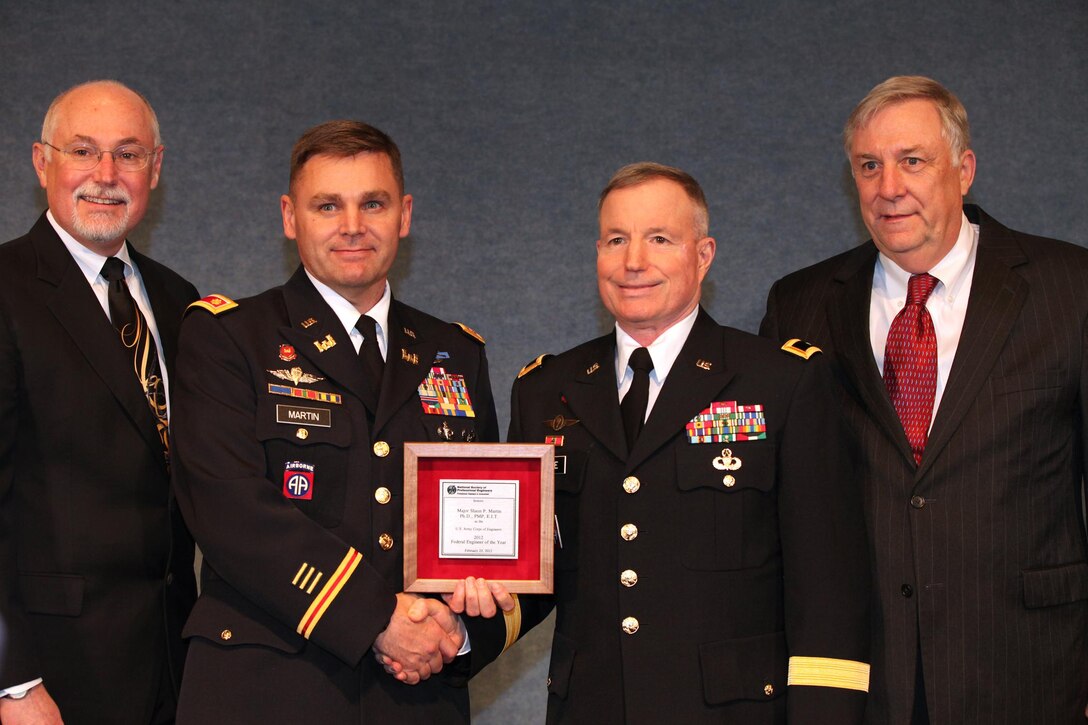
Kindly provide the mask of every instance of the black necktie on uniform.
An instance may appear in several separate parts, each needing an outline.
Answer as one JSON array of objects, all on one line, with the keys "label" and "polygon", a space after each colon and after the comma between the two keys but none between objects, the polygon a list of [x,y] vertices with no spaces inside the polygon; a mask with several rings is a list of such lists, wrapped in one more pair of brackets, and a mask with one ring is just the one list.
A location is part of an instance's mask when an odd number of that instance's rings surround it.
[{"label": "black necktie on uniform", "polygon": [[384,363],[377,341],[377,324],[375,320],[367,315],[362,315],[354,326],[364,337],[358,353],[367,376],[375,402],[379,399]]},{"label": "black necktie on uniform", "polygon": [[621,403],[621,415],[627,440],[628,452],[632,449],[643,425],[649,396],[649,374],[653,367],[651,356],[646,348],[640,347],[631,354],[628,365],[632,368],[634,374],[632,383]]},{"label": "black necktie on uniform", "polygon": [[131,295],[125,280],[125,262],[115,257],[108,257],[102,268],[101,275],[108,283],[107,298],[111,322],[118,332],[123,346],[132,356],[134,373],[144,392],[156,420],[157,428],[165,456],[169,461],[168,428],[166,393],[161,376],[155,340],[145,319]]}]

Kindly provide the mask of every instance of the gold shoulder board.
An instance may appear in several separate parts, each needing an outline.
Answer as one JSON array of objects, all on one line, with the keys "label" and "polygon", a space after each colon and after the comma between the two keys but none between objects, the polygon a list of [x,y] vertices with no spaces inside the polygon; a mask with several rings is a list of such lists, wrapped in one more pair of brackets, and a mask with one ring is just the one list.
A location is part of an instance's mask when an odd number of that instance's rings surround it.
[{"label": "gold shoulder board", "polygon": [[819,347],[798,338],[792,338],[782,345],[781,349],[786,352],[808,360],[815,354],[823,352]]},{"label": "gold shoulder board", "polygon": [[545,359],[552,356],[546,353],[539,356],[521,369],[517,376],[519,379],[529,373],[541,366]]},{"label": "gold shoulder board", "polygon": [[482,344],[486,344],[484,338],[477,332],[463,323],[455,322],[454,324],[458,326],[465,334]]},{"label": "gold shoulder board", "polygon": [[238,303],[228,297],[218,294],[212,294],[190,304],[186,311],[195,308],[201,308],[215,315],[219,314],[238,307]]}]

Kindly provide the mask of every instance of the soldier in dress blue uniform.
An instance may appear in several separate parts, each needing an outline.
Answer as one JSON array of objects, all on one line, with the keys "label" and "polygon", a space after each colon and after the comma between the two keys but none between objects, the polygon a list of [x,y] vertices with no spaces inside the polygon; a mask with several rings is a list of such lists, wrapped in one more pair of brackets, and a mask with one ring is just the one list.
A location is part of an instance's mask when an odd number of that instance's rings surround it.
[{"label": "soldier in dress blue uniform", "polygon": [[286,284],[242,301],[210,296],[191,309],[183,325],[174,420],[178,500],[205,556],[202,594],[184,631],[191,645],[178,722],[270,723],[461,722],[470,717],[465,679],[497,654],[508,639],[503,619],[459,618],[440,600],[402,593],[403,441],[496,441],[497,428],[483,339],[466,326],[446,323],[393,299],[387,279],[400,240],[409,233],[413,197],[404,193],[399,150],[386,134],[362,123],[338,120],[312,128],[297,143],[292,157],[289,193],[280,200],[285,234],[297,242],[302,265]]}]

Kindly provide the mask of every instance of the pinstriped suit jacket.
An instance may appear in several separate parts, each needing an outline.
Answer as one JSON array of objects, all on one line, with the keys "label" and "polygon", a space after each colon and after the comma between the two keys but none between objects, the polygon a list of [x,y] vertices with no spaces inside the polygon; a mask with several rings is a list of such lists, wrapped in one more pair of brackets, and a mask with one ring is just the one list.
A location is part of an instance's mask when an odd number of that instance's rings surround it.
[{"label": "pinstriped suit jacket", "polygon": [[981,226],[977,259],[962,336],[921,465],[915,466],[905,434],[887,395],[869,343],[868,311],[876,249],[872,242],[785,277],[773,286],[760,332],[774,339],[800,337],[821,347],[832,360],[844,417],[859,458],[874,574],[873,666],[867,722],[899,725],[910,721],[919,643],[929,712],[933,725],[972,723],[1083,724],[1088,691],[1088,556],[1083,507],[1088,401],[1088,250],[1007,229],[973,205],[964,206],[968,218]]}]

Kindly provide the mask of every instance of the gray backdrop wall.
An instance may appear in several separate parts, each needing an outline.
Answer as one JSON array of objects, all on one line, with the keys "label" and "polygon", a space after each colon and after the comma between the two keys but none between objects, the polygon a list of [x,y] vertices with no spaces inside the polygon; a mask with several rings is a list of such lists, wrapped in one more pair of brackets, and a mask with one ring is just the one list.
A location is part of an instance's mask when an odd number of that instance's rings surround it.
[{"label": "gray backdrop wall", "polygon": [[[28,230],[45,203],[30,165],[30,150],[51,97],[68,86],[94,78],[117,78],[146,93],[158,111],[167,148],[161,187],[134,242],[208,291],[243,297],[284,281],[298,261],[292,245],[283,238],[278,209],[293,141],[314,123],[340,117],[361,118],[389,132],[403,148],[408,191],[415,196],[414,225],[392,275],[395,294],[413,305],[470,325],[486,336],[501,420],[507,421],[509,384],[522,364],[544,351],[558,352],[606,330],[609,323],[597,300],[594,270],[595,198],[613,170],[628,162],[649,159],[687,168],[703,183],[719,254],[706,284],[706,306],[718,320],[753,331],[761,318],[766,291],[775,278],[865,240],[838,134],[847,114],[868,89],[891,74],[920,73],[938,78],[960,95],[970,113],[979,165],[971,198],[1010,227],[1088,243],[1088,173],[1084,137],[1088,104],[1088,4],[1083,0],[919,0],[909,3],[770,1],[755,2],[530,2],[312,2],[289,0],[246,2],[123,0],[112,3],[0,0],[0,240]],[[549,627],[543,627],[474,682],[474,706],[480,723],[542,722]]]}]

